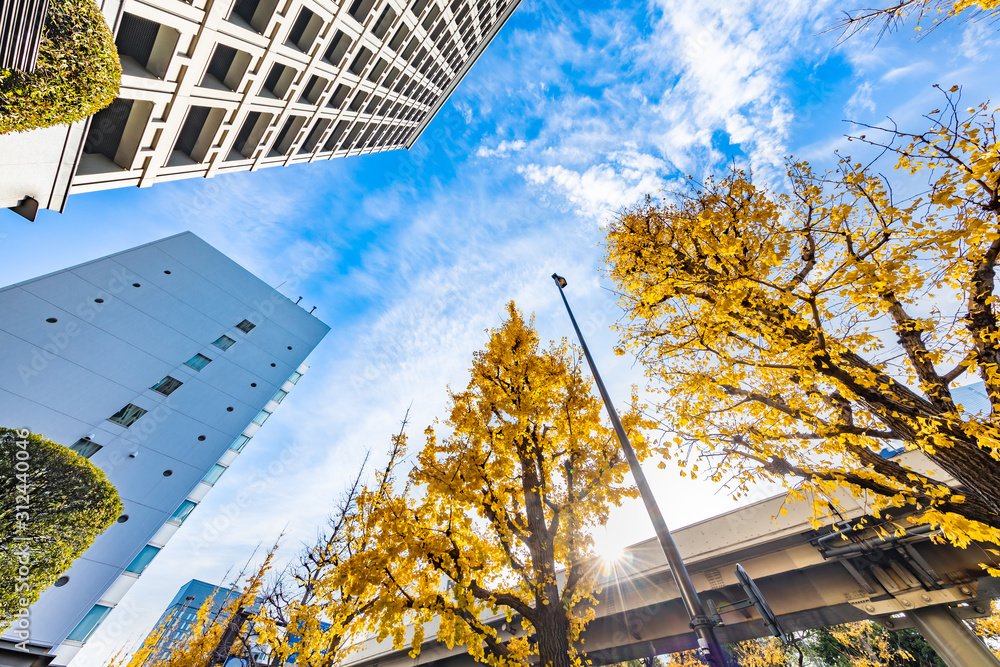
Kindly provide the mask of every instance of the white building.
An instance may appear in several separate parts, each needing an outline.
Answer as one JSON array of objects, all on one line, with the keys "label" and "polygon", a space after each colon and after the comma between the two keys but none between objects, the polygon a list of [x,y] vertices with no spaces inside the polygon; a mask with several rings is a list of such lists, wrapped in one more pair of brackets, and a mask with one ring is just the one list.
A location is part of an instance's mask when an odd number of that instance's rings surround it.
[{"label": "white building", "polygon": [[247,170],[411,147],[520,2],[509,0],[101,0],[101,8],[114,30],[124,72],[118,100],[89,119],[72,125],[0,136],[0,205],[12,207],[30,198],[43,207],[62,211],[68,194],[128,186],[148,187],[155,182]]},{"label": "white building", "polygon": [[[188,232],[2,289],[0,299],[0,424],[32,430],[82,453],[105,472],[123,500],[124,513],[31,609],[29,646],[39,654],[55,654],[54,665],[66,665],[230,465],[307,369],[303,362],[330,328],[193,234]],[[0,665],[30,664],[8,631],[0,643]]]}]

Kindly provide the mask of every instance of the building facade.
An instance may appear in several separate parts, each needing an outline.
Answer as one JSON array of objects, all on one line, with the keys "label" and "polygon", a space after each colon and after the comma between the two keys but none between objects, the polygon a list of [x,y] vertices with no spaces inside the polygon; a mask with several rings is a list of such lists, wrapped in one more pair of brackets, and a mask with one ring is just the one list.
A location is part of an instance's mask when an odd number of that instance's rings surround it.
[{"label": "building facade", "polygon": [[[197,615],[206,602],[210,600],[207,619],[209,623],[221,622],[218,616],[242,591],[213,585],[199,580],[191,580],[180,589],[158,620],[146,642],[153,641],[156,647],[151,653],[145,664],[152,664],[158,661],[167,659],[174,648],[181,645],[192,636],[196,626]],[[255,644],[252,648],[254,659],[260,661],[266,659],[266,652]],[[256,605],[250,610],[255,612],[260,609]]]},{"label": "building facade", "polygon": [[[36,655],[55,655],[54,665],[66,665],[220,478],[305,371],[304,360],[330,328],[193,234],[188,232],[2,289],[0,303],[0,424],[32,430],[87,457],[106,473],[124,503],[123,514],[31,608],[29,646]],[[0,641],[0,665],[30,664],[30,658],[14,647],[15,639],[9,632]]]},{"label": "building facade", "polygon": [[128,186],[148,187],[155,182],[247,170],[411,147],[521,0],[116,0],[104,0],[101,8],[113,27],[124,71],[118,100],[85,122],[0,139],[0,205],[13,206],[32,196],[44,208],[62,210],[67,194]]}]

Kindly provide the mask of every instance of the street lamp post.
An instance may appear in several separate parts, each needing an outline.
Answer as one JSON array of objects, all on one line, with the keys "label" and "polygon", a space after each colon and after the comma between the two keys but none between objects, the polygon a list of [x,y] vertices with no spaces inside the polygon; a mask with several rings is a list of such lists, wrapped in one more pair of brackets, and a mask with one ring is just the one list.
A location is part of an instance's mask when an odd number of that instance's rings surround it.
[{"label": "street lamp post", "polygon": [[659,509],[616,411],[611,401],[568,302],[563,289],[567,284],[564,278],[553,273],[553,278],[559,290],[618,438],[646,509],[690,620],[690,626],[697,636],[699,651],[711,667],[729,667],[726,655],[714,632],[716,623],[706,612]]}]

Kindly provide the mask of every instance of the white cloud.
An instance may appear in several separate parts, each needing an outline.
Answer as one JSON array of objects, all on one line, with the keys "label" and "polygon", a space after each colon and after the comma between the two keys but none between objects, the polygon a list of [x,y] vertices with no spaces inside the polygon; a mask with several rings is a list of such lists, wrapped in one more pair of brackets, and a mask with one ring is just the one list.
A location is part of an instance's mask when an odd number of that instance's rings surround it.
[{"label": "white cloud", "polygon": [[987,20],[976,20],[966,22],[962,34],[960,50],[963,56],[973,61],[983,61],[987,59],[995,59],[995,55],[1000,44],[1000,36],[998,36],[995,23]]},{"label": "white cloud", "polygon": [[910,76],[922,70],[927,68],[928,64],[925,62],[918,62],[893,68],[886,72],[881,78],[882,81],[893,82],[905,77]]},{"label": "white cloud", "polygon": [[857,87],[856,91],[847,102],[843,108],[848,117],[856,117],[860,115],[862,111],[873,113],[877,109],[873,97],[873,88],[870,82],[865,81]]},{"label": "white cloud", "polygon": [[478,157],[508,157],[511,153],[523,150],[526,145],[525,140],[517,140],[511,141],[503,140],[493,149],[482,146],[478,149],[476,153]]},{"label": "white cloud", "polygon": [[[562,28],[546,34],[514,35],[526,70],[536,72],[543,82],[528,93],[535,117],[544,120],[538,135],[517,145],[518,159],[510,165],[530,183],[562,194],[577,212],[599,219],[646,194],[653,194],[678,173],[701,174],[724,166],[730,145],[743,154],[739,159],[763,181],[780,179],[796,114],[788,95],[788,72],[806,55],[815,61],[820,58],[814,35],[828,3],[796,2],[776,6],[768,3],[688,0],[651,0],[648,6],[650,27],[637,30],[628,18],[609,23],[616,10],[582,17],[590,37],[581,41]],[[594,71],[583,80],[588,87],[580,91],[565,86],[564,69]],[[514,152],[505,140],[495,148],[479,147],[478,157],[509,159]],[[629,76],[607,64],[617,58],[627,59]],[[562,88],[556,97],[543,95],[545,84]]]},{"label": "white cloud", "polygon": [[570,201],[579,213],[603,223],[612,214],[637,201],[645,194],[654,194],[663,188],[662,174],[665,170],[665,162],[653,156],[634,152],[609,155],[609,162],[591,166],[580,173],[559,165],[548,165],[528,164],[516,168],[531,183],[541,186],[552,186]]}]

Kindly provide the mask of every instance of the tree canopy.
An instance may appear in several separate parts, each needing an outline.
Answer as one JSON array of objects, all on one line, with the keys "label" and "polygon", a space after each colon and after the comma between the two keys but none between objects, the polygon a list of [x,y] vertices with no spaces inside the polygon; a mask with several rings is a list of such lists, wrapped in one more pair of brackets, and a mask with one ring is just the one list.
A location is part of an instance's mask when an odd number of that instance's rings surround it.
[{"label": "tree canopy", "polygon": [[31,605],[92,543],[121,514],[123,507],[116,491],[103,472],[86,459],[66,447],[24,430],[0,428],[0,585],[0,628],[6,627],[21,610]]},{"label": "tree canopy", "polygon": [[[622,350],[633,350],[662,391],[663,425],[677,435],[662,451],[696,472],[705,465],[714,480],[733,483],[737,497],[758,480],[780,480],[801,490],[812,490],[823,507],[842,487],[871,499],[873,511],[912,515],[911,521],[938,525],[950,541],[963,547],[973,540],[1000,542],[1000,435],[994,415],[1000,406],[1000,339],[995,302],[994,271],[1000,251],[998,183],[1000,155],[993,114],[986,105],[959,110],[956,87],[946,94],[946,105],[928,116],[933,125],[924,133],[869,129],[859,139],[897,153],[895,178],[884,177],[862,163],[844,157],[833,172],[817,174],[804,162],[788,163],[788,193],[772,193],[738,170],[660,202],[648,199],[627,210],[608,226],[606,258],[628,318],[620,327]],[[953,390],[978,379],[984,385],[990,408],[985,415],[965,411]],[[926,172],[928,186],[911,198],[896,194],[915,181],[899,174]],[[899,447],[923,453],[925,463],[917,470],[892,456]]]},{"label": "tree canopy", "polygon": [[367,457],[352,482],[344,492],[315,543],[306,547],[298,558],[298,563],[277,580],[265,597],[265,603],[253,621],[260,640],[271,648],[268,664],[282,665],[294,654],[296,664],[306,667],[332,667],[341,663],[343,659],[357,644],[366,625],[366,617],[382,590],[373,583],[379,577],[357,569],[350,559],[363,558],[366,551],[378,549],[382,546],[376,529],[381,511],[393,492],[394,475],[404,452],[402,431],[393,438],[387,464],[376,472],[374,484],[364,485],[362,479],[366,471]]},{"label": "tree canopy", "polygon": [[113,34],[94,0],[52,0],[49,6],[35,71],[31,73],[0,69],[0,134],[70,123],[84,118],[111,104],[117,95],[122,73]]},{"label": "tree canopy", "polygon": [[[491,333],[485,349],[475,354],[466,390],[451,393],[451,410],[443,436],[430,427],[405,491],[385,505],[378,549],[355,562],[358,573],[382,572],[382,592],[372,616],[382,638],[391,636],[398,647],[409,641],[417,653],[424,635],[423,625],[438,617],[437,637],[448,645],[465,644],[475,659],[494,665],[525,665],[534,654],[545,667],[581,664],[578,636],[593,613],[588,604],[596,585],[591,528],[606,521],[609,509],[636,492],[624,479],[628,469],[611,429],[601,421],[602,407],[581,371],[579,355],[564,341],[542,350],[536,331],[511,302],[507,320]],[[637,428],[643,424],[635,405],[623,419],[641,456],[649,450]],[[418,625],[413,637],[404,636],[404,618],[415,619]],[[491,614],[503,616],[499,621],[489,621]]]}]

